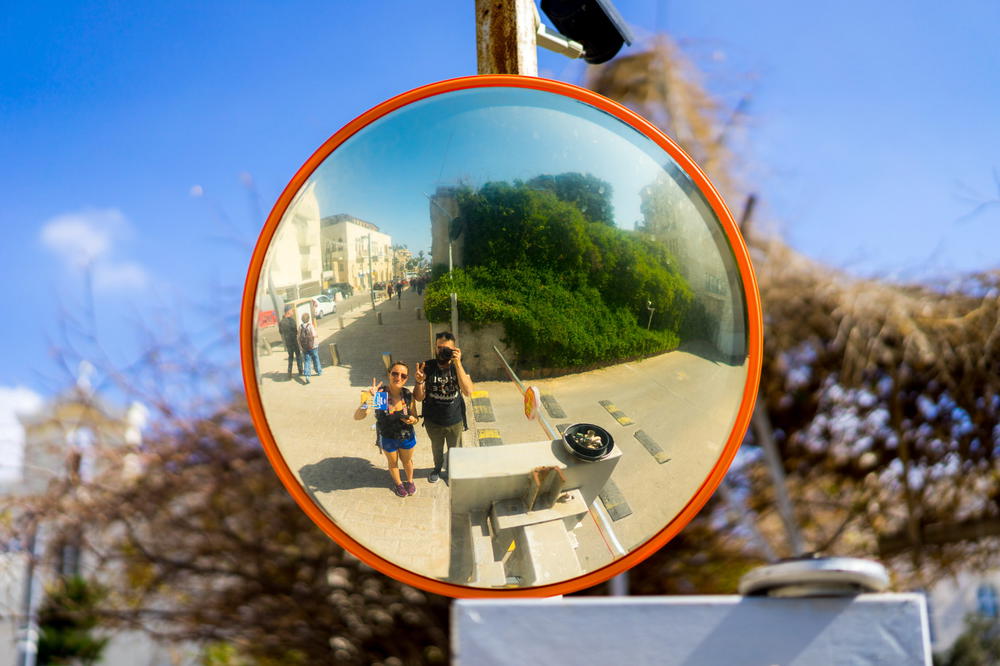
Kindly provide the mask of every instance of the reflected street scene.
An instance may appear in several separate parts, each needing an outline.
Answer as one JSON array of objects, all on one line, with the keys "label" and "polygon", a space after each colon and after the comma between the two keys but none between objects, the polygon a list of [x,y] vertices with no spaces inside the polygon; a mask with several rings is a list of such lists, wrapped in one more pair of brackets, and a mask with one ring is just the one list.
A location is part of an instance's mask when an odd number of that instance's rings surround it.
[{"label": "reflected street scene", "polygon": [[255,294],[254,335],[256,379],[268,428],[282,456],[311,500],[342,530],[377,555],[420,575],[461,585],[491,588],[536,586],[564,581],[598,569],[638,548],[677,518],[732,448],[738,414],[749,409],[747,278],[735,259],[735,228],[725,228],[692,178],[661,146],[617,117],[568,96],[521,88],[491,86],[436,95],[394,110],[349,137],[319,165],[294,196],[270,239]]}]

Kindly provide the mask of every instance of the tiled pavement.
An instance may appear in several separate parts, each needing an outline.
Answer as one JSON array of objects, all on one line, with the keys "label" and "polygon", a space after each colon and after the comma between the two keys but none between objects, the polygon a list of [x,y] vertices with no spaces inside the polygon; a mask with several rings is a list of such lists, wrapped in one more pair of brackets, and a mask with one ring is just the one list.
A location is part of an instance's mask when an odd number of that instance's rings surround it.
[{"label": "tiled pavement", "polygon": [[[286,357],[282,350],[260,359],[261,392],[269,424],[288,463],[321,508],[356,540],[391,561],[433,578],[448,577],[451,539],[450,497],[446,482],[428,483],[432,462],[426,433],[418,427],[415,457],[417,495],[398,499],[391,490],[385,459],[375,448],[371,417],[359,423],[351,419],[362,389],[385,375],[383,352],[410,364],[411,388],[415,362],[430,357],[431,337],[427,321],[416,316],[423,299],[408,289],[400,301],[380,301],[374,313],[367,299],[349,313],[341,306],[344,328],[340,328],[337,316],[324,318],[319,327],[324,374],[307,385],[285,380]],[[746,375],[744,367],[724,365],[684,350],[577,375],[532,382],[543,390],[543,409],[553,427],[578,422],[597,423],[610,431],[624,454],[613,476],[615,487],[604,493],[616,535],[628,549],[643,543],[676,516],[697,490],[716,461],[735,414]],[[521,395],[512,382],[476,382],[464,446],[499,445],[547,438],[538,423],[525,420]],[[595,526],[578,529],[579,556],[586,569],[605,564],[611,556]],[[336,344],[340,366],[331,366],[330,343]]]},{"label": "tiled pavement", "polygon": [[[414,309],[422,306],[422,297],[407,288],[401,300],[379,301],[374,312],[369,300],[355,298],[359,305],[347,313],[343,304],[338,306],[345,327],[341,330],[337,314],[319,321],[320,354],[324,374],[312,377],[309,386],[286,378],[287,356],[281,349],[259,359],[262,401],[269,424],[285,460],[320,507],[358,542],[389,560],[429,577],[447,577],[450,552],[449,488],[443,480],[431,485],[427,479],[433,463],[426,432],[419,426],[414,457],[416,494],[402,499],[393,494],[385,457],[376,448],[372,416],[358,422],[352,419],[362,389],[371,385],[372,379],[385,380],[384,352],[410,365],[408,385],[412,390],[416,362],[429,358],[431,345],[428,324]],[[330,345],[335,344],[341,365],[333,366]]]}]

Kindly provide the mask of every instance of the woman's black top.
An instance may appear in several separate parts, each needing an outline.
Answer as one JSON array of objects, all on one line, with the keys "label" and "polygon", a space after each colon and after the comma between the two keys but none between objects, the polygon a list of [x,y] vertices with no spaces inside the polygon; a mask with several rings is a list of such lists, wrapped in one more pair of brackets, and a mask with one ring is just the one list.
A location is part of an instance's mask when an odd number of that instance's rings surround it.
[{"label": "woman's black top", "polygon": [[[415,414],[414,401],[411,391],[405,388],[401,388],[401,395],[404,405],[403,411],[390,412],[382,410],[375,410],[377,429],[380,436],[386,438],[405,441],[415,437],[414,426],[405,423],[401,420]],[[389,392],[384,387],[379,392]]]}]

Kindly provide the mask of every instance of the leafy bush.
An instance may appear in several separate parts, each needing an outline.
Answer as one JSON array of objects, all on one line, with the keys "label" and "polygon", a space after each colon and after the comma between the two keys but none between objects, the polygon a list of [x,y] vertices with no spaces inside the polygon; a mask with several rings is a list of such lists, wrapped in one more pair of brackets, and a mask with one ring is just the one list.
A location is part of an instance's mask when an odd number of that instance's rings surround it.
[{"label": "leafy bush", "polygon": [[93,635],[99,624],[99,607],[106,594],[106,589],[77,575],[59,580],[49,591],[39,611],[38,664],[64,664],[73,663],[88,665],[99,662],[109,639]]},{"label": "leafy bush", "polygon": [[523,267],[500,269],[479,266],[454,271],[450,279],[446,276],[430,285],[425,296],[426,315],[430,321],[447,321],[450,316],[450,292],[458,293],[459,315],[462,320],[474,324],[501,322],[504,326],[507,342],[517,349],[520,367],[572,367],[604,362],[612,362],[673,349],[679,342],[678,334],[669,330],[649,330],[637,325],[634,314],[624,307],[611,308],[592,286],[569,290],[556,274],[536,271]]},{"label": "leafy bush", "polygon": [[520,359],[534,366],[567,367],[614,361],[669,350],[678,346],[681,327],[693,302],[692,291],[665,247],[631,232],[612,226],[609,185],[592,176],[564,174],[557,176],[539,176],[525,183],[492,182],[476,190],[466,189],[458,192],[459,218],[463,234],[464,267],[450,276],[440,272],[428,290],[424,306],[431,321],[446,321],[449,317],[449,292],[459,293],[459,318],[472,323],[503,322],[508,341],[516,348]]}]

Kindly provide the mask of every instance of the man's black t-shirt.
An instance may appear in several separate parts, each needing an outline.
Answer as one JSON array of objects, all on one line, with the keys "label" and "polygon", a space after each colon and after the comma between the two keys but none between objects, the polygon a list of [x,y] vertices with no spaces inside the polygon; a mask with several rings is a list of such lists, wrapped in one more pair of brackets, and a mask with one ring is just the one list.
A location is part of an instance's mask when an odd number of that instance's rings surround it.
[{"label": "man's black t-shirt", "polygon": [[463,402],[456,372],[452,364],[442,369],[436,359],[430,359],[425,364],[425,393],[422,416],[425,420],[441,426],[448,426],[463,421],[462,409]]},{"label": "man's black t-shirt", "polygon": [[288,317],[283,317],[279,323],[279,332],[286,347],[298,347],[297,336],[297,326],[294,318]]}]

